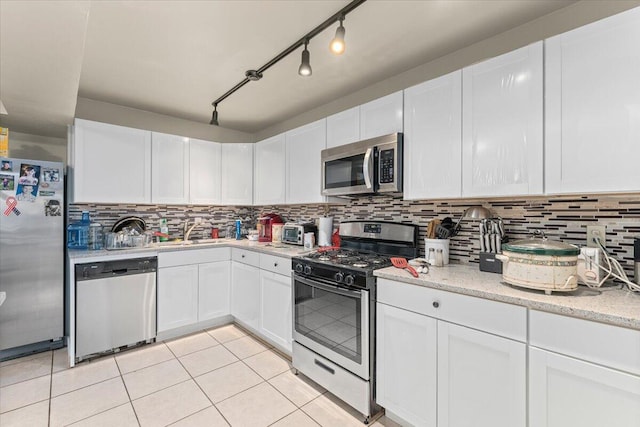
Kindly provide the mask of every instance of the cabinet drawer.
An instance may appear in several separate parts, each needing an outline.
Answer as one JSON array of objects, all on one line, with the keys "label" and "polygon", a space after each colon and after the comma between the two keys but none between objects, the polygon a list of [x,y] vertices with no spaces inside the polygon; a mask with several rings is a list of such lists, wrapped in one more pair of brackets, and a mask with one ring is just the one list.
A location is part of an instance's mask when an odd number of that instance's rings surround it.
[{"label": "cabinet drawer", "polygon": [[158,255],[158,268],[174,266],[196,264],[230,260],[230,248],[226,247],[227,248],[210,248],[193,250],[195,249],[187,249],[168,252],[160,252]]},{"label": "cabinet drawer", "polygon": [[249,251],[249,250],[233,248],[232,251],[232,260],[245,264],[251,265],[256,267],[260,267],[260,254],[257,252]]},{"label": "cabinet drawer", "polygon": [[419,286],[383,279],[377,279],[377,300],[382,303],[436,318],[520,341],[526,342],[527,332],[527,309],[523,307]]},{"label": "cabinet drawer", "polygon": [[265,254],[260,254],[260,269],[269,271],[283,275],[290,276],[291,274],[291,260],[287,258]]},{"label": "cabinet drawer", "polygon": [[629,372],[640,376],[640,331],[566,316],[531,310],[529,318],[530,328],[530,345],[538,347]]}]

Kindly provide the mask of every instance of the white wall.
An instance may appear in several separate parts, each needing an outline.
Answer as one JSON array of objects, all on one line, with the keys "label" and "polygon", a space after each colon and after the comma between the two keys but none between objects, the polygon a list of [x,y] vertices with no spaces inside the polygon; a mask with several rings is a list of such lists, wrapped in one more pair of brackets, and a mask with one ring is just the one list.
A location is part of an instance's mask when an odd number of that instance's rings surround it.
[{"label": "white wall", "polygon": [[67,155],[67,140],[63,138],[50,137],[14,132],[9,129],[9,157],[39,160],[64,162],[66,165]]}]

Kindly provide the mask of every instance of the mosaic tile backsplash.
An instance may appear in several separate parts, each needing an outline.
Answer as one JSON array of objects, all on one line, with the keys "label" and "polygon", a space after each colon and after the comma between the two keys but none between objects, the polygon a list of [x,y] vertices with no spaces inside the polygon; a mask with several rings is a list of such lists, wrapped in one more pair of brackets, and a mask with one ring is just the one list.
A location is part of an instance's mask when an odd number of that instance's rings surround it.
[{"label": "mosaic tile backsplash", "polygon": [[[424,256],[424,238],[429,219],[451,217],[457,221],[467,207],[481,205],[491,209],[497,217],[503,218],[507,236],[513,240],[527,237],[536,230],[542,230],[549,238],[583,246],[586,241],[586,225],[606,225],[606,245],[609,252],[620,261],[628,274],[633,273],[633,237],[640,237],[640,194],[620,196],[579,196],[537,197],[488,200],[405,201],[398,197],[382,196],[348,199],[341,205],[330,204],[248,207],[137,205],[97,205],[91,204],[71,205],[69,211],[70,221],[79,219],[82,210],[90,210],[92,219],[109,228],[121,217],[129,215],[139,216],[147,222],[147,227],[158,230],[161,218],[167,218],[170,234],[182,237],[182,226],[187,219],[192,221],[199,216],[206,222],[194,230],[193,237],[209,237],[212,226],[219,227],[224,235],[227,227],[240,218],[250,228],[255,227],[255,220],[263,213],[273,212],[280,214],[286,221],[315,221],[318,217],[326,214],[334,217],[334,228],[343,220],[379,220],[412,223],[420,226],[420,253]],[[450,258],[453,263],[479,263],[478,220],[464,220],[459,234],[450,240]]]}]

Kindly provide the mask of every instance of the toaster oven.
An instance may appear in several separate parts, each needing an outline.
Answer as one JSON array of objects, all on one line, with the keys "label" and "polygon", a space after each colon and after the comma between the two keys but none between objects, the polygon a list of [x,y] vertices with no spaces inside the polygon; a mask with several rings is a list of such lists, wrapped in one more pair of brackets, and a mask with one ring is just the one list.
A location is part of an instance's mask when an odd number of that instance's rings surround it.
[{"label": "toaster oven", "polygon": [[310,232],[314,232],[317,236],[317,227],[315,224],[311,223],[295,224],[297,223],[287,223],[283,226],[282,233],[282,242],[292,244],[303,246],[303,242],[304,234]]}]

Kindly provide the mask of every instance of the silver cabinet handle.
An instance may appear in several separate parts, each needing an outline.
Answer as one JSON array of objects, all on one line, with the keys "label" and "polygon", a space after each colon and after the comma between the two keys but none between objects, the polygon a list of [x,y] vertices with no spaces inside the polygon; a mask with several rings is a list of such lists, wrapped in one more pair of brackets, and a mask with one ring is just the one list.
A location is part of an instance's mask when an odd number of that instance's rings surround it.
[{"label": "silver cabinet handle", "polygon": [[277,267],[278,265],[278,264],[276,261],[274,264],[274,267]]},{"label": "silver cabinet handle", "polygon": [[245,255],[243,254],[242,253],[241,258],[245,258]]},{"label": "silver cabinet handle", "polygon": [[433,307],[436,308],[437,308],[441,305],[440,304],[438,301],[434,301],[433,303]]}]

